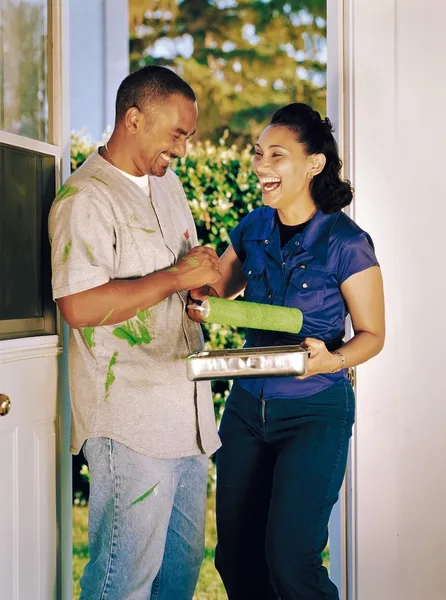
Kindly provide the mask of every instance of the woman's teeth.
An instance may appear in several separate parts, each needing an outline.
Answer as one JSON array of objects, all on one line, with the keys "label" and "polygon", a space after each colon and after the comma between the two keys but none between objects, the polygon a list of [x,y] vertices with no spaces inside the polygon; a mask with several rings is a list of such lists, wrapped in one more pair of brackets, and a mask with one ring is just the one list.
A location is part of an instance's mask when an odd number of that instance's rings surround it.
[{"label": "woman's teeth", "polygon": [[259,178],[263,191],[267,192],[271,192],[279,187],[281,182],[280,178],[274,177],[261,177],[263,178]]},{"label": "woman's teeth", "polygon": [[162,159],[168,163],[169,164],[170,164],[171,158],[171,157],[164,153],[161,153],[160,155]]}]

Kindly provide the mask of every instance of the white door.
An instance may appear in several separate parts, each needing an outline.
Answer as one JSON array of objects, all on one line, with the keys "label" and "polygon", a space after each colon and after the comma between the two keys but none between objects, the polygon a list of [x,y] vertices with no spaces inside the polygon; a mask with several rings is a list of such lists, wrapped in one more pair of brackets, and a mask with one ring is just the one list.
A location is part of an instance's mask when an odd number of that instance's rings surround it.
[{"label": "white door", "polygon": [[59,184],[69,173],[69,126],[67,96],[68,67],[67,38],[62,32],[68,28],[69,0],[0,0],[0,476],[0,600],[71,600],[71,476],[67,434],[69,423],[65,385],[66,369],[59,366],[65,362],[55,306],[51,299],[49,256],[46,228],[47,215],[51,201]]},{"label": "white door", "polygon": [[0,445],[1,472],[0,501],[0,600],[52,600],[58,598],[57,553],[58,521],[57,516],[57,473],[56,469],[57,451],[57,388],[58,360],[57,335],[52,338],[32,338],[0,343]]}]

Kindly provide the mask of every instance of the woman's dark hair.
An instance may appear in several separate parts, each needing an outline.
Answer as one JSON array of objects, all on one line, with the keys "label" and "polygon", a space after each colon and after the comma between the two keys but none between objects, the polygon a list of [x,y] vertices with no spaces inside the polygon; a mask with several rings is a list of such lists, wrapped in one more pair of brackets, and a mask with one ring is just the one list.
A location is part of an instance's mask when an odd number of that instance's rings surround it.
[{"label": "woman's dark hair", "polygon": [[322,119],[319,113],[306,104],[302,103],[292,103],[278,110],[272,117],[270,125],[286,127],[296,135],[297,141],[303,144],[307,155],[324,154],[326,158],[326,163],[321,173],[313,178],[310,184],[310,190],[313,200],[318,208],[325,213],[335,213],[351,203],[353,196],[353,190],[350,182],[341,180],[340,174],[342,162],[339,156],[337,144],[333,135],[333,128],[329,118]]}]

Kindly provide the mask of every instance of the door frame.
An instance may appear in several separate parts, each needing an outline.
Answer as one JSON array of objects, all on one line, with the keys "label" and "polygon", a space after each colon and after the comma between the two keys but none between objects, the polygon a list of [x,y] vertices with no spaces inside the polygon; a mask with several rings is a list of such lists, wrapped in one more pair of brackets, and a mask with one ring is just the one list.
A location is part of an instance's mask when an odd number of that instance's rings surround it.
[{"label": "door frame", "polygon": [[[335,128],[335,135],[343,162],[343,176],[354,182],[355,178],[355,170],[353,146],[354,134],[353,122],[354,110],[353,69],[353,4],[352,0],[327,0],[327,113]],[[356,425],[352,434],[345,478],[330,520],[330,574],[340,591],[340,600],[357,600],[356,514]],[[355,200],[345,211],[351,218],[355,218]],[[351,369],[352,382],[356,395],[356,368]],[[351,338],[352,332],[349,322],[346,329],[346,339]]]},{"label": "door frame", "polygon": [[[71,600],[72,596],[72,475],[71,456],[69,450],[70,422],[71,418],[68,389],[67,344],[67,329],[57,311],[57,335],[36,335],[32,337],[0,340],[0,350],[6,352],[13,350],[38,355],[59,354],[59,367],[57,425],[57,458],[56,467],[58,542],[58,584],[57,597],[61,600]],[[56,166],[56,190],[70,174],[70,126],[69,81],[70,70],[69,53],[69,9],[70,0],[47,0],[48,23],[47,28],[48,84],[48,113],[49,117],[48,142],[42,142],[0,130],[0,143],[54,157]]]}]

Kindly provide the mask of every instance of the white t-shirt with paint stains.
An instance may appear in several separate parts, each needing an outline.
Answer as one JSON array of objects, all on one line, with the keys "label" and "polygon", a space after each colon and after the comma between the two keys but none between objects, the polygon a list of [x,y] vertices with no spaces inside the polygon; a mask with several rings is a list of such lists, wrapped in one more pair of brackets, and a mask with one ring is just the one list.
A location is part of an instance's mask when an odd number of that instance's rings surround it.
[{"label": "white t-shirt with paint stains", "polygon": [[[203,453],[212,454],[220,445],[216,428],[210,385],[207,381],[195,384],[187,379],[184,359],[189,353],[204,348],[201,327],[189,319],[185,313],[186,291],[173,295],[148,310],[142,310],[133,318],[117,324],[70,330],[69,351],[69,374],[72,415],[71,452],[78,453],[87,438],[101,436],[110,437],[141,453],[157,458],[173,458]],[[96,152],[69,178],[56,197],[50,213],[49,227],[52,250],[52,282],[54,299],[80,292],[102,285],[111,280],[138,278],[171,266],[198,243],[195,226],[181,185],[176,175],[169,169],[163,178],[149,177],[150,194],[103,159]]]}]

